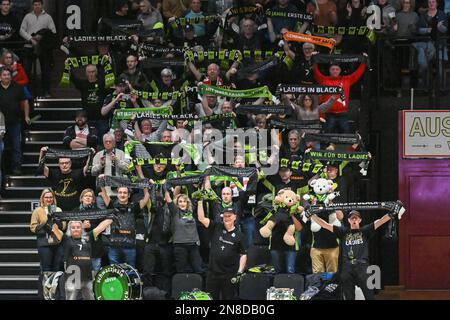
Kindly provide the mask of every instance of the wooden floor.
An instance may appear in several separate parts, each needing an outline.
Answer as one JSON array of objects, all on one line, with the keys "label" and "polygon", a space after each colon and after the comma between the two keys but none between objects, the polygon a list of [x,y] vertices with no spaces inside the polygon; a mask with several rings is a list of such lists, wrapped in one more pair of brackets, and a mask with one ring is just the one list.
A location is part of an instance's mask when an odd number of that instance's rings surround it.
[{"label": "wooden floor", "polygon": [[376,300],[450,300],[450,290],[441,290],[443,291],[435,290],[405,290],[403,286],[398,286],[388,287],[386,286],[384,290],[380,292],[376,295]]}]

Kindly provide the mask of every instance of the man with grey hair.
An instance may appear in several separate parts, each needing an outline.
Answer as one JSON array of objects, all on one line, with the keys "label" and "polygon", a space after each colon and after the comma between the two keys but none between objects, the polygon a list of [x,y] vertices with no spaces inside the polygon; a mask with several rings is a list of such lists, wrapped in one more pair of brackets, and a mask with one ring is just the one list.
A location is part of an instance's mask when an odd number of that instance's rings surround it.
[{"label": "man with grey hair", "polygon": [[306,85],[310,85],[315,83],[314,72],[313,68],[314,66],[312,60],[313,53],[315,50],[314,44],[310,43],[304,43],[301,47],[303,53],[295,52],[300,50],[293,49],[298,47],[298,44],[294,43],[290,44],[295,48],[292,48],[287,40],[285,40],[283,46],[285,54],[288,56],[294,61],[293,68],[289,73],[288,77],[294,75],[296,79],[300,79],[300,83]]},{"label": "man with grey hair", "polygon": [[160,79],[156,80],[156,82],[151,84],[152,88],[156,91],[165,92],[170,92],[175,91],[179,89],[179,87],[177,83],[174,79],[174,74],[172,70],[168,68],[164,68],[161,72],[160,75]]},{"label": "man with grey hair", "polygon": [[[98,176],[102,174],[109,176],[123,176],[128,168],[129,162],[125,157],[125,153],[121,150],[116,148],[115,139],[114,134],[110,133],[106,133],[103,137],[103,143],[104,149],[96,153],[93,160],[93,164],[91,172],[93,176]],[[106,191],[109,197],[116,197],[116,192],[109,187],[106,187]],[[106,207],[100,196],[97,199],[97,206],[102,209],[106,209]]]}]

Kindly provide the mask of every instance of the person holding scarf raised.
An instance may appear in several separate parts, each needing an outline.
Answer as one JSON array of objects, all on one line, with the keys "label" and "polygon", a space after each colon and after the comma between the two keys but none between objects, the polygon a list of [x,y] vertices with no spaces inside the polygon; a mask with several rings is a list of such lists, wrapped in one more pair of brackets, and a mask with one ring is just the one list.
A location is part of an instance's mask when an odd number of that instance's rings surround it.
[{"label": "person holding scarf raised", "polygon": [[[364,73],[366,67],[366,63],[361,63],[355,72],[349,75],[341,75],[342,69],[340,65],[336,63],[332,63],[329,68],[330,75],[328,76],[323,75],[319,69],[318,64],[314,64],[314,74],[316,79],[319,84],[329,86],[338,86],[343,88],[345,98],[341,97],[336,100],[330,109],[325,114],[326,123],[325,128],[325,133],[350,133],[350,129],[347,112],[350,93],[350,87],[358,81]],[[322,95],[320,98],[320,103],[327,101],[330,97],[330,95]],[[366,53],[362,54],[367,57]]]}]

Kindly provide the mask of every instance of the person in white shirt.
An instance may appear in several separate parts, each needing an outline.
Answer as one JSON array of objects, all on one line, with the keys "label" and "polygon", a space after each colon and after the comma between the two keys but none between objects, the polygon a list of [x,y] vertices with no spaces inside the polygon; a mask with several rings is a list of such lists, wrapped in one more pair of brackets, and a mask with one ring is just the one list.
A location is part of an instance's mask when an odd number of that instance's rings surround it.
[{"label": "person in white shirt", "polygon": [[24,59],[23,64],[27,75],[31,76],[32,66],[34,60],[38,58],[40,62],[42,79],[41,83],[43,91],[44,97],[50,97],[50,80],[52,50],[48,48],[48,43],[44,34],[56,34],[56,28],[52,17],[43,10],[43,0],[33,0],[33,10],[24,17],[20,29],[20,36],[28,42],[28,43],[24,45]]}]

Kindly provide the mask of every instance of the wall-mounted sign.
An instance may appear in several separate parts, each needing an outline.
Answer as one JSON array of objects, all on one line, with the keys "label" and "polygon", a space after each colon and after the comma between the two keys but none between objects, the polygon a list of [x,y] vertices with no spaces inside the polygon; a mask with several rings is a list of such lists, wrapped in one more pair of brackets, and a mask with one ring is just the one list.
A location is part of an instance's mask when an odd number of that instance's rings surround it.
[{"label": "wall-mounted sign", "polygon": [[450,110],[403,110],[403,158],[450,158]]}]

